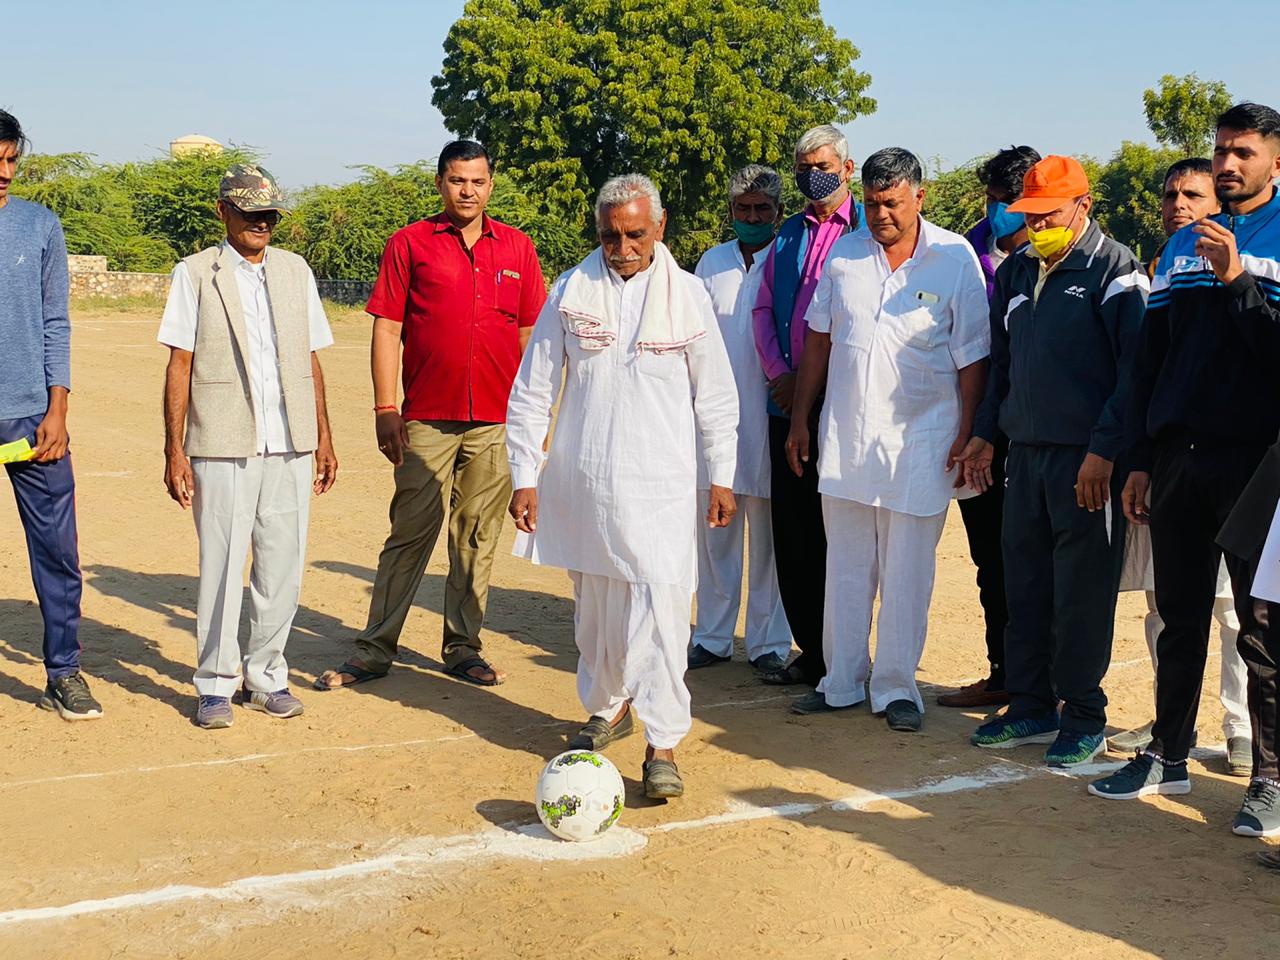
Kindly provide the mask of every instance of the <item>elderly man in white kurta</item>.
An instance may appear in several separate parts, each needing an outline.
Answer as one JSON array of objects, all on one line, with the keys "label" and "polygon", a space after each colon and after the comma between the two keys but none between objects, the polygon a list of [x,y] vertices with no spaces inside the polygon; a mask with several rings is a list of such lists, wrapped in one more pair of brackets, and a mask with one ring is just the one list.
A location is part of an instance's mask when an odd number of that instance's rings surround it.
[{"label": "elderly man in white kurta", "polygon": [[[956,461],[967,442],[984,384],[990,336],[984,281],[977,259],[965,240],[922,219],[921,165],[909,151],[891,147],[871,155],[862,168],[867,226],[837,241],[806,317],[809,328],[792,419],[803,428],[822,383],[828,386],[820,427],[819,484],[828,536],[824,652],[827,674],[814,693],[793,703],[793,711],[811,713],[849,708],[863,701],[869,675],[872,713],[884,713],[891,730],[918,731],[924,705],[914,677],[924,647],[935,568],[935,551],[960,470]],[[808,457],[808,432],[792,427],[787,449],[794,470]],[[874,670],[869,653],[870,626],[877,589],[881,597]]]},{"label": "elderly man in white kurta", "polygon": [[[773,169],[753,164],[734,173],[729,183],[729,209],[736,238],[707,250],[693,272],[706,285],[734,374],[739,400],[738,447],[733,487],[738,513],[725,529],[698,526],[697,617],[688,659],[690,670],[730,660],[742,596],[744,540],[749,528],[745,643],[747,659],[760,674],[784,669],[792,641],[777,583],[770,509],[770,462],[768,438],[768,384],[760,364],[753,337],[753,310],[765,257],[756,255],[771,243],[781,216],[781,178]],[[710,481],[703,458],[699,458],[699,511],[708,511]]]},{"label": "elderly man in white kurta", "polygon": [[[736,453],[737,398],[732,374],[707,293],[698,279],[680,269],[661,241],[666,220],[657,189],[648,178],[633,173],[606,182],[595,205],[600,248],[555,281],[526,350],[509,400],[507,438],[514,493],[509,511],[527,540],[516,547],[536,562],[568,569],[574,587],[578,695],[591,717],[569,747],[596,751],[633,729],[632,710],[644,724],[648,747],[642,774],[650,798],[675,798],[684,792],[673,750],[691,727],[690,698],[684,682],[691,602],[696,580],[696,459],[699,440],[712,483],[706,523],[722,528],[736,512],[731,490]],[[563,374],[564,386],[555,432],[542,474],[543,449]]]}]

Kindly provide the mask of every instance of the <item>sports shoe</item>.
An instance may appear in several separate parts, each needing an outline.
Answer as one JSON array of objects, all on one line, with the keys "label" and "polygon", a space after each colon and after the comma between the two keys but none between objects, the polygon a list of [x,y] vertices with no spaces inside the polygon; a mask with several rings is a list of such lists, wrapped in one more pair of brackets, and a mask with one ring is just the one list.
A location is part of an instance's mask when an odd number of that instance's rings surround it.
[{"label": "sports shoe", "polygon": [[1064,730],[1059,732],[1058,736],[1046,752],[1044,759],[1048,765],[1056,767],[1067,767],[1086,763],[1105,750],[1105,737],[1101,734],[1087,734]]},{"label": "sports shoe", "polygon": [[49,680],[43,693],[38,702],[38,706],[43,709],[57,712],[64,720],[73,721],[101,718],[103,709],[90,693],[87,683],[82,674],[78,672],[70,675]]},{"label": "sports shoe", "polygon": [[1250,783],[1241,807],[1235,818],[1232,829],[1234,834],[1249,837],[1270,837],[1280,835],[1280,787],[1266,780],[1256,779]]},{"label": "sports shoe", "polygon": [[970,737],[970,744],[983,748],[1004,749],[1030,743],[1051,743],[1055,741],[1059,728],[1059,720],[1056,711],[1046,716],[1010,719],[1005,716],[998,716],[980,725]]},{"label": "sports shoe", "polygon": [[1228,737],[1227,746],[1227,770],[1229,775],[1239,777],[1248,777],[1252,775],[1253,767],[1252,740],[1248,737]]},{"label": "sports shoe", "polygon": [[1190,793],[1191,787],[1186,763],[1167,765],[1149,753],[1139,753],[1121,769],[1088,785],[1088,792],[1094,796],[1116,800],[1129,800],[1150,795],[1181,795]]},{"label": "sports shoe", "polygon": [[1152,731],[1154,720],[1134,729],[1115,734],[1107,739],[1107,747],[1114,752],[1125,754],[1135,754],[1149,747],[1152,741]]},{"label": "sports shoe", "polygon": [[286,689],[270,692],[251,691],[246,688],[242,693],[242,703],[245,708],[266,713],[270,716],[283,719],[301,715],[304,711],[303,703]]},{"label": "sports shoe", "polygon": [[194,720],[195,724],[204,729],[218,729],[231,727],[233,723],[233,716],[231,707],[230,698],[219,696],[207,696],[201,695],[198,699],[197,709]]},{"label": "sports shoe", "polygon": [[695,644],[690,649],[687,656],[687,668],[691,670],[702,668],[729,661],[731,657],[716,655],[700,645]]}]

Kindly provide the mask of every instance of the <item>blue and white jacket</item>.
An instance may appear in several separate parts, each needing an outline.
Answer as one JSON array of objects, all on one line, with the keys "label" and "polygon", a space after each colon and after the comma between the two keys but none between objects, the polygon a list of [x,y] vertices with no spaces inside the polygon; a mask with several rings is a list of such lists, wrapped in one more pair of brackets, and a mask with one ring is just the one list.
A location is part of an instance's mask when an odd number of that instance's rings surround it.
[{"label": "blue and white jacket", "polygon": [[1128,425],[1134,447],[1133,468],[1150,471],[1153,440],[1171,439],[1221,447],[1272,445],[1280,431],[1280,193],[1275,188],[1269,203],[1245,216],[1218,214],[1211,219],[1234,232],[1244,273],[1226,287],[1195,249],[1198,235],[1190,224],[1170,238],[1155,268],[1134,377]]}]

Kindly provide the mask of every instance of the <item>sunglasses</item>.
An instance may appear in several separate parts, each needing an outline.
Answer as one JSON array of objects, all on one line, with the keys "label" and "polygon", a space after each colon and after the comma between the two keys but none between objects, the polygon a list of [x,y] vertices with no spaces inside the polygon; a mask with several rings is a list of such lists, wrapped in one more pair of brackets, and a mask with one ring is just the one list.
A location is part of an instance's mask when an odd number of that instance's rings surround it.
[{"label": "sunglasses", "polygon": [[265,222],[267,226],[274,227],[278,224],[281,218],[280,212],[274,210],[252,211],[245,211],[241,209],[234,204],[228,202],[228,205],[244,220],[251,223]]}]

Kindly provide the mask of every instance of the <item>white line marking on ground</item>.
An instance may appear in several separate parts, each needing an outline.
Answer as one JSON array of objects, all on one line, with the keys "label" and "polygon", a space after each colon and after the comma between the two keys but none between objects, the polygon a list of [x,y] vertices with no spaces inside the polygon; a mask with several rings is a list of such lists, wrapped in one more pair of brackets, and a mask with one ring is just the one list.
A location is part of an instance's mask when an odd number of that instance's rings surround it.
[{"label": "white line marking on ground", "polygon": [[736,805],[724,814],[665,824],[642,831],[616,827],[598,841],[578,844],[555,840],[539,823],[520,827],[514,831],[490,828],[483,831],[440,838],[423,837],[401,843],[382,855],[357,862],[297,872],[241,878],[215,887],[172,885],[134,893],[55,906],[0,911],[0,926],[69,919],[92,914],[127,911],[180,901],[207,900],[244,902],[287,893],[299,887],[382,874],[407,874],[476,860],[519,859],[543,861],[578,861],[627,856],[646,846],[649,835],[706,828],[760,819],[801,817],[824,809],[843,812],[861,810],[874,803],[979,790],[1027,779],[1030,775],[993,766],[975,773],[926,782],[915,787],[883,793],[863,791],[835,801],[819,803],[794,803],[771,806]]}]

